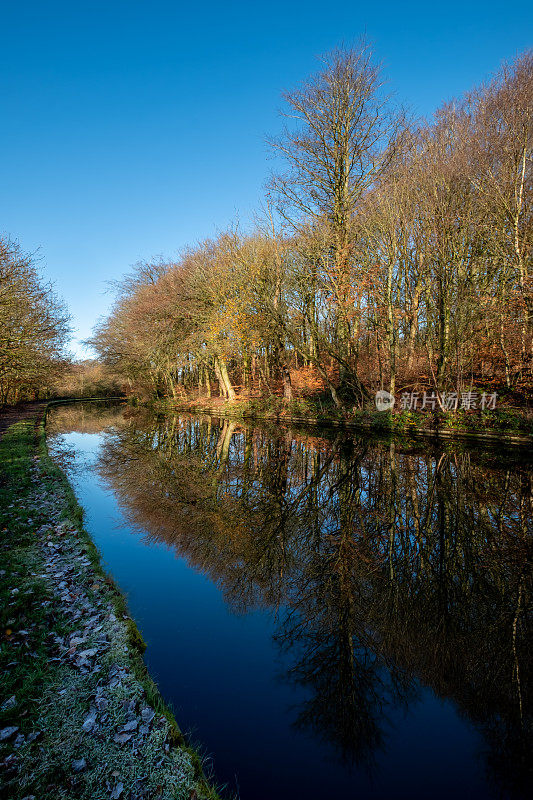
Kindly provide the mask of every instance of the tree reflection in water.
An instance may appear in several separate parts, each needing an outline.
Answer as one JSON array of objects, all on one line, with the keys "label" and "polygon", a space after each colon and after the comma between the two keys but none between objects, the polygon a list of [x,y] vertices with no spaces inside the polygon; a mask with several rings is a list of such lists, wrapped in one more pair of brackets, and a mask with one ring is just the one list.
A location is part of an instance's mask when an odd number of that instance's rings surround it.
[{"label": "tree reflection in water", "polygon": [[531,661],[532,466],[511,456],[461,448],[435,449],[429,444],[408,446],[345,435],[308,435],[293,430],[260,428],[209,418],[170,416],[153,421],[138,415],[106,436],[98,471],[112,487],[130,522],[173,548],[220,587],[228,603],[239,612],[266,606],[277,614],[277,644],[291,656],[291,666],[284,678],[307,688],[306,702],[295,710],[295,726],[307,728],[334,744],[343,761],[369,764],[386,743],[388,710],[413,701],[422,683],[441,697],[451,699],[485,736],[487,769],[506,793],[527,793],[531,744]]}]

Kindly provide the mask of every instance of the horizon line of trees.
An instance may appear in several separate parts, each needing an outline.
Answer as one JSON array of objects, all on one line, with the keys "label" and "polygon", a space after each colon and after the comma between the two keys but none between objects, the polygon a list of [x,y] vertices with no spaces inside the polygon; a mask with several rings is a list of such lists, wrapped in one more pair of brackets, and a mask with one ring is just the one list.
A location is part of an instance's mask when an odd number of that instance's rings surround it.
[{"label": "horizon line of trees", "polygon": [[329,392],[334,405],[364,403],[378,387],[394,393],[411,388],[441,393],[481,386],[501,387],[529,398],[533,381],[532,174],[533,110],[533,51],[527,51],[502,68],[491,80],[438,110],[432,122],[412,121],[385,96],[382,76],[367,43],[334,51],[323,58],[321,70],[292,92],[285,93],[287,128],[271,145],[284,162],[284,170],[270,181],[259,221],[250,233],[233,228],[184,251],[177,260],[143,262],[119,283],[112,313],[98,324],[90,342],[102,361],[125,379],[132,392],[176,398],[193,393],[235,400],[238,394],[282,394],[286,401],[301,393]]}]

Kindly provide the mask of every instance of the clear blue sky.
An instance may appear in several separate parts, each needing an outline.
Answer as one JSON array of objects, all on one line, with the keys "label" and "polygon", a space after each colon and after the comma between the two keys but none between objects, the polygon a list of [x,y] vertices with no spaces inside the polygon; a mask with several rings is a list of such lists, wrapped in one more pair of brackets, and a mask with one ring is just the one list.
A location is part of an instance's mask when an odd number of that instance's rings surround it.
[{"label": "clear blue sky", "polygon": [[120,276],[135,262],[159,254],[172,257],[182,246],[214,234],[239,217],[246,224],[260,202],[263,184],[272,168],[264,138],[279,131],[280,92],[316,70],[315,56],[367,33],[397,98],[418,114],[430,115],[443,102],[484,80],[500,63],[533,44],[533,5],[523,0],[508,2],[344,2],[191,2],[70,0],[66,2],[0,1],[2,35],[0,79],[2,122],[0,129],[0,231],[18,239],[25,250],[39,250],[45,272],[70,307],[76,329],[73,350],[82,353],[77,340],[87,338],[96,319],[106,313],[111,301],[105,282]]}]

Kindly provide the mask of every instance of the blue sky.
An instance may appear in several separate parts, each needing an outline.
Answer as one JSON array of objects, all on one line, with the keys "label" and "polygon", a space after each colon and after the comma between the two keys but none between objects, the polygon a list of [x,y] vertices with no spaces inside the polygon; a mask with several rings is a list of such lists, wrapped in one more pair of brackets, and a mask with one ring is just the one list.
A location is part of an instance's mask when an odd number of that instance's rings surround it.
[{"label": "blue sky", "polygon": [[263,186],[272,168],[264,138],[279,131],[280,94],[317,69],[316,56],[342,43],[351,43],[364,33],[372,41],[395,97],[417,114],[430,115],[443,102],[478,84],[505,60],[533,44],[533,4],[524,1],[506,2],[334,2],[175,2],[97,1],[33,2],[0,0],[2,43],[0,50],[0,96],[3,120],[0,129],[0,232],[15,237],[26,251],[39,251],[43,270],[70,307],[75,328],[74,351],[82,354],[78,341],[89,336],[94,322],[106,312],[112,299],[105,284],[123,275],[136,261],[160,254],[171,257],[185,245],[215,234],[237,218],[248,223],[261,200]]}]

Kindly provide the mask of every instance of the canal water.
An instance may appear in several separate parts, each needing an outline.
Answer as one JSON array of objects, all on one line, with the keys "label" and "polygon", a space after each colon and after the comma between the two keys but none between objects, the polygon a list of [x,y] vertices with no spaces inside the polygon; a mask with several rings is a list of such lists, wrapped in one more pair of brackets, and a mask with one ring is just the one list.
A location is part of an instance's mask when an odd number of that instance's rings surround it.
[{"label": "canal water", "polygon": [[533,462],[526,453],[383,440],[317,429],[237,423],[200,415],[155,416],[123,406],[80,404],[56,408],[48,417],[50,450],[66,468],[86,515],[86,526],[101,552],[105,568],[115,578],[148,645],[144,659],[182,729],[207,757],[207,769],[229,797],[253,800],[508,798],[531,796],[532,710],[531,686]]}]

